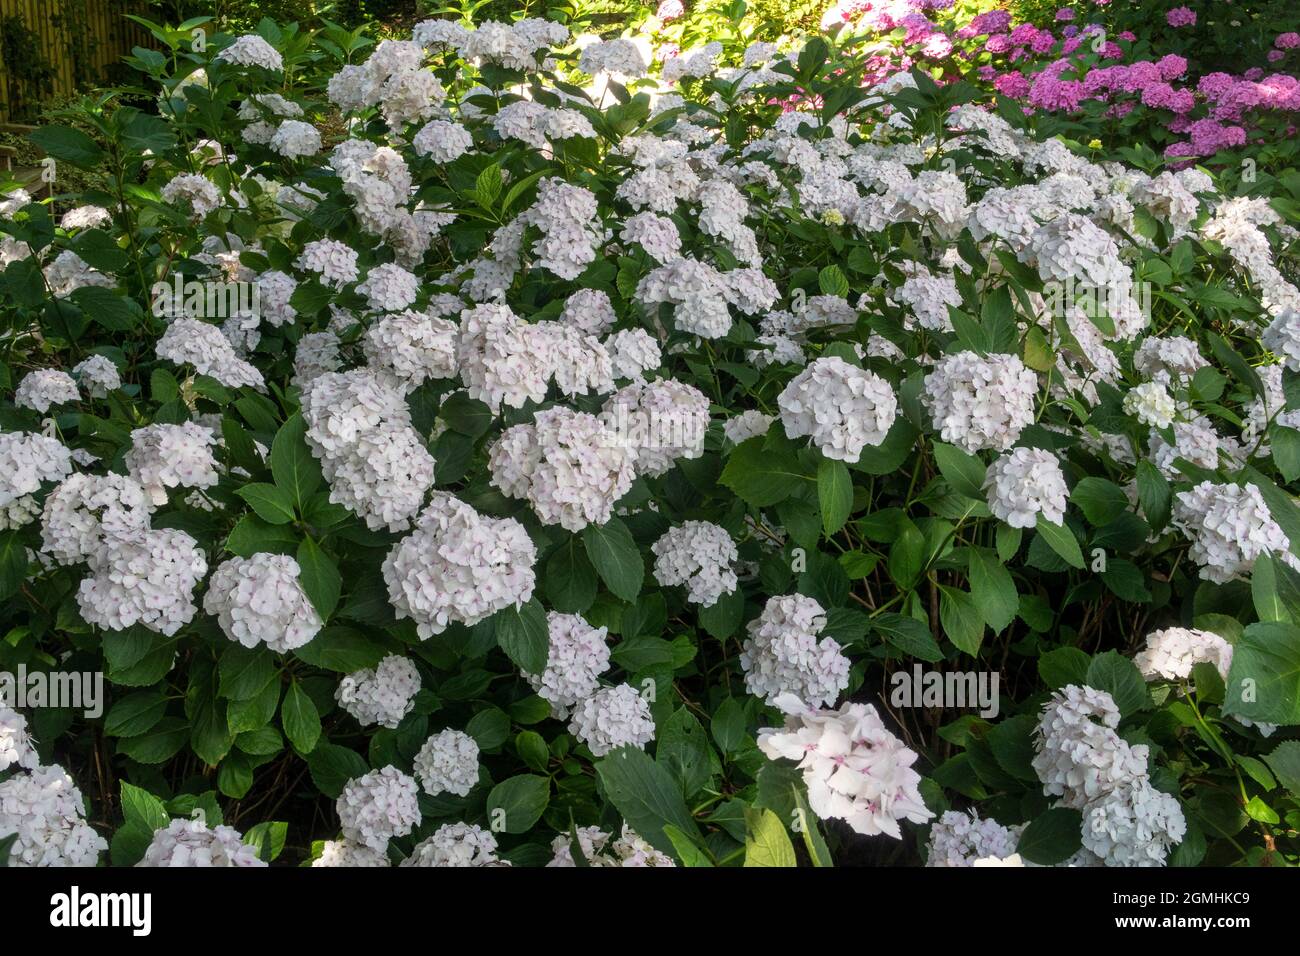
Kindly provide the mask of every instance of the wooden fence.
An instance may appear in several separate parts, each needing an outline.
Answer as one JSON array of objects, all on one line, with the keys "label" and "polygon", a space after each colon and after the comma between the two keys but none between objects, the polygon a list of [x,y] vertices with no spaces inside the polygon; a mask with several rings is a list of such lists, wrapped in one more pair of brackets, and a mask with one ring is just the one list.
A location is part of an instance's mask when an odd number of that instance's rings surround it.
[{"label": "wooden fence", "polygon": [[148,6],[139,0],[0,0],[0,121],[32,119],[39,115],[40,105],[50,97],[68,96],[87,86],[109,83],[115,68],[134,46],[152,46],[152,37],[141,26],[125,18],[124,13],[148,14]]}]

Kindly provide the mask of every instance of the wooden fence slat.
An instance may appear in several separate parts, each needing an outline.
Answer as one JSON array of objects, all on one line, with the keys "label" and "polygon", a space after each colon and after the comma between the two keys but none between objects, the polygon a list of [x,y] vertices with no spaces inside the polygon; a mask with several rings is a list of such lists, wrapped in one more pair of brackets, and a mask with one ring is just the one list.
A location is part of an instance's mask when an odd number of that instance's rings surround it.
[{"label": "wooden fence slat", "polygon": [[[124,17],[124,13],[147,13],[139,0],[72,0],[0,0],[0,18],[18,16],[34,35],[40,56],[48,63],[53,73],[47,94],[60,98],[76,93],[81,85],[78,81],[79,74],[89,84],[105,83],[111,69],[136,46],[150,46],[152,39],[146,30]],[[0,61],[0,122],[9,120],[20,95],[35,95],[7,63]],[[77,42],[83,35],[91,38],[89,43]],[[32,103],[24,102],[22,106],[30,110]]]}]

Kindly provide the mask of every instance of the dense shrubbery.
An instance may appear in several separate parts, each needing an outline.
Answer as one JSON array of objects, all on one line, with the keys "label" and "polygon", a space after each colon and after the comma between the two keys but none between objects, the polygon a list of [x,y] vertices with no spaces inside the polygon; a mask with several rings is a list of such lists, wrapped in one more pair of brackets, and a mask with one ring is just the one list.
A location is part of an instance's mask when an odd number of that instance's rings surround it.
[{"label": "dense shrubbery", "polygon": [[[421,22],[412,41],[370,42],[361,31],[274,26],[192,49],[194,22],[155,32],[163,51],[133,58],[152,112],[107,99],[85,114],[96,135],[55,124],[33,137],[59,164],[97,172],[108,185],[41,203],[13,191],[0,206],[0,314],[4,318],[0,562],[4,671],[106,672],[110,699],[102,717],[68,706],[0,709],[0,852],[12,863],[415,865],[766,865],[889,862],[1132,865],[1294,862],[1300,810],[1300,508],[1300,294],[1294,285],[1298,182],[1230,169],[1100,163],[1086,112],[1074,146],[1051,136],[1061,119],[988,95],[983,80],[886,69],[901,54],[849,26],[796,44],[685,49],[653,66],[644,41],[573,42],[567,28],[530,18],[512,25]],[[991,699],[932,698],[926,674],[968,678]]]}]

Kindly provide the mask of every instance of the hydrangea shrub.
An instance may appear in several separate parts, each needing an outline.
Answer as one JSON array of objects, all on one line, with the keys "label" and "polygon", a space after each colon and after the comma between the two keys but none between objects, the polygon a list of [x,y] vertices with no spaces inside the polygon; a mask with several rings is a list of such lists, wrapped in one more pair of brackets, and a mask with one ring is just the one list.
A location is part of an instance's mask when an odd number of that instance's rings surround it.
[{"label": "hydrangea shrub", "polygon": [[[11,865],[702,866],[925,862],[931,865],[1183,865],[1293,861],[1300,813],[1300,508],[1300,295],[1294,283],[1295,206],[1197,166],[1153,172],[1093,157],[974,84],[903,69],[880,81],[873,45],[848,31],[748,49],[740,66],[719,68],[713,49],[660,62],[629,38],[580,38],[551,20],[424,22],[399,41],[264,22],[254,34],[192,39],[204,20],[154,31],[163,52],[136,51],[139,91],[86,107],[100,140],[55,123],[34,135],[56,164],[105,171],[109,189],[39,201],[12,189],[0,204],[0,306],[5,338],[0,474],[0,665],[105,674],[109,700],[100,717],[68,707],[0,708],[0,853]],[[988,706],[922,694],[923,675],[994,680]]]}]

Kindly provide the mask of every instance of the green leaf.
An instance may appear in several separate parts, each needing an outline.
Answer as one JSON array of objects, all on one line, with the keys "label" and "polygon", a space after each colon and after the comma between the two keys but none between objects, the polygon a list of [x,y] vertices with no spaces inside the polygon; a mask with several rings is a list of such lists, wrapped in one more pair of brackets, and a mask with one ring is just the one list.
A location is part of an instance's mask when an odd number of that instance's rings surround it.
[{"label": "green leaf", "polygon": [[20,590],[26,577],[29,562],[26,548],[18,532],[14,531],[0,532],[0,600],[8,600]]},{"label": "green leaf", "polygon": [[304,538],[298,548],[297,559],[300,570],[299,579],[304,590],[323,621],[328,620],[338,603],[342,586],[341,575],[335,562],[310,538]]},{"label": "green leaf", "polygon": [[1020,837],[1017,850],[1025,860],[1044,866],[1054,866],[1063,862],[1081,848],[1082,813],[1078,810],[1059,807],[1048,810],[1030,822]]},{"label": "green leaf", "polygon": [[625,745],[596,762],[595,768],[600,781],[611,802],[631,828],[649,843],[663,852],[680,857],[664,829],[664,824],[671,824],[693,842],[702,846],[702,838],[695,822],[687,808],[680,789],[669,772],[642,751]]},{"label": "green leaf", "polygon": [[1135,473],[1139,504],[1145,517],[1152,527],[1158,529],[1164,526],[1169,516],[1172,493],[1168,480],[1151,461],[1143,460],[1138,462]]},{"label": "green leaf", "polygon": [[793,456],[783,449],[769,449],[765,447],[766,437],[756,436],[745,441],[732,450],[718,481],[748,503],[760,507],[770,507],[789,497],[804,479],[809,477]]},{"label": "green leaf", "polygon": [[247,501],[257,515],[270,524],[279,525],[292,522],[295,517],[293,501],[289,494],[278,486],[265,483],[250,483],[236,490],[237,495]]},{"label": "green leaf", "polygon": [[821,269],[818,275],[819,289],[823,294],[843,298],[847,297],[850,290],[848,279],[838,265],[832,264]]},{"label": "green leaf", "polygon": [[795,803],[795,810],[799,824],[797,829],[803,837],[805,847],[814,867],[824,868],[834,866],[833,858],[818,826],[817,819],[808,807],[803,795],[798,786],[792,786]]},{"label": "green leaf", "polygon": [[127,824],[137,823],[147,828],[151,833],[159,829],[164,829],[170,824],[170,817],[162,800],[143,788],[122,781],[120,785],[123,817]]},{"label": "green leaf", "polygon": [[277,859],[283,850],[287,839],[288,824],[284,822],[266,821],[257,824],[247,830],[242,838],[244,843],[257,849],[258,858],[264,862],[269,863]]},{"label": "green leaf", "polygon": [[1273,459],[1284,479],[1289,483],[1300,477],[1300,430],[1274,422],[1269,428],[1269,434]]},{"label": "green leaf", "polygon": [[270,458],[272,473],[277,486],[291,496],[300,509],[304,507],[323,480],[319,464],[313,456],[305,441],[306,426],[300,413],[295,413],[281,426],[272,443]]},{"label": "green leaf", "polygon": [[940,442],[934,442],[932,447],[940,472],[955,492],[969,498],[979,501],[986,499],[983,488],[986,472],[985,467],[978,458],[954,446]]},{"label": "green leaf", "polygon": [[226,541],[226,549],[241,557],[248,558],[259,552],[294,555],[299,547],[299,538],[293,528],[287,525],[273,525],[254,515],[246,515],[235,524]]},{"label": "green leaf", "polygon": [[1115,520],[1129,508],[1128,498],[1121,487],[1103,478],[1090,476],[1084,478],[1077,483],[1071,493],[1070,500],[1078,506],[1092,526],[1102,526]]},{"label": "green leaf", "polygon": [[312,779],[318,790],[329,799],[337,799],[348,781],[365,775],[370,769],[365,760],[356,752],[348,748],[323,741],[319,743],[306,758]]},{"label": "green leaf", "polygon": [[1112,696],[1122,716],[1126,717],[1151,705],[1149,690],[1141,672],[1131,659],[1112,649],[1094,657],[1089,664],[1085,680],[1086,685],[1098,690],[1104,690]]},{"label": "green leaf", "polygon": [[900,589],[909,590],[915,586],[925,566],[927,556],[925,537],[915,524],[906,520],[890,549],[887,561],[887,566],[890,574]]},{"label": "green leaf", "polygon": [[662,829],[672,844],[677,855],[684,867],[713,867],[713,863],[705,850],[693,843],[689,837],[679,829],[671,824],[665,824]]},{"label": "green leaf", "polygon": [[712,776],[711,763],[713,757],[706,732],[696,717],[685,707],[679,707],[658,732],[656,738],[656,761],[670,770],[681,786],[683,794],[689,799],[708,784]]},{"label": "green leaf", "polygon": [[36,129],[26,137],[49,156],[87,170],[97,167],[104,159],[104,151],[92,138],[85,133],[71,127],[55,126],[47,126]]},{"label": "green leaf", "polygon": [[281,721],[285,734],[300,754],[310,754],[317,744],[321,735],[321,721],[316,705],[296,680],[291,683],[281,706]]},{"label": "green leaf", "polygon": [[793,847],[785,827],[780,818],[772,810],[747,807],[745,811],[746,831],[744,867],[797,867],[797,861]]},{"label": "green leaf", "polygon": [[233,642],[222,652],[218,667],[219,684],[218,693],[221,697],[234,700],[246,700],[257,696],[276,675],[275,657],[264,647],[248,648]]},{"label": "green leaf", "polygon": [[182,717],[166,717],[144,734],[121,740],[117,745],[117,752],[143,764],[161,764],[172,758],[183,747],[190,736],[189,723]]},{"label": "green leaf", "polygon": [[969,576],[972,596],[983,619],[995,633],[999,633],[1015,619],[1019,604],[1019,596],[1012,576],[1003,563],[992,551],[981,548],[973,548],[970,553]]},{"label": "green leaf", "polygon": [[578,537],[574,535],[560,545],[546,562],[545,573],[546,595],[555,611],[582,614],[592,605],[597,593],[597,582],[596,573]]},{"label": "green leaf", "polygon": [[737,749],[745,741],[749,739],[747,732],[747,720],[744,706],[738,698],[726,697],[715,711],[710,722],[711,734],[718,747],[725,753],[729,753]]},{"label": "green leaf", "polygon": [[972,656],[977,656],[983,638],[985,623],[974,599],[970,593],[945,585],[940,585],[940,621],[946,635],[957,648]]},{"label": "green leaf", "polygon": [[1110,558],[1100,576],[1106,587],[1123,600],[1134,603],[1147,603],[1152,600],[1152,596],[1146,585],[1146,576],[1135,564],[1123,558]]},{"label": "green leaf", "polygon": [[628,602],[635,601],[640,591],[644,576],[644,560],[627,526],[617,518],[612,518],[605,525],[589,525],[583,529],[582,538],[587,555],[602,580],[614,595]]},{"label": "green leaf", "polygon": [[123,737],[133,737],[146,733],[156,725],[166,713],[167,701],[158,690],[151,689],[130,694],[115,701],[105,717],[104,732],[106,736]]},{"label": "green leaf", "polygon": [[1262,757],[1281,785],[1293,794],[1300,795],[1300,741],[1290,740],[1281,743],[1269,754]]},{"label": "green leaf", "polygon": [[1085,563],[1079,543],[1073,532],[1066,526],[1049,522],[1040,515],[1036,523],[1036,529],[1039,535],[1052,550],[1070,565],[1078,569],[1084,569]]},{"label": "green leaf", "polygon": [[510,833],[525,833],[539,820],[549,804],[550,794],[550,782],[547,777],[525,774],[512,777],[496,785],[488,795],[486,806],[489,819],[493,821],[493,829]]},{"label": "green leaf", "polygon": [[841,461],[824,458],[819,465],[817,475],[817,487],[822,519],[823,530],[828,537],[839,531],[844,525],[852,511],[853,499],[852,480],[846,465]]},{"label": "green leaf", "polygon": [[371,639],[361,632],[347,627],[333,626],[324,628],[312,641],[292,651],[294,656],[308,664],[345,674],[376,666],[388,652],[384,645]]},{"label": "green leaf", "polygon": [[1223,714],[1244,717],[1253,721],[1289,725],[1300,724],[1300,627],[1294,624],[1275,622],[1259,622],[1248,626],[1236,646],[1226,686],[1226,695]]},{"label": "green leaf", "polygon": [[529,768],[540,773],[546,773],[550,762],[550,752],[545,740],[540,734],[534,731],[527,730],[517,733],[515,740],[515,751]]},{"label": "green leaf", "polygon": [[510,659],[524,672],[536,675],[542,673],[546,668],[549,646],[549,636],[546,612],[535,598],[518,607],[510,606],[499,611],[492,617],[497,643]]},{"label": "green leaf", "polygon": [[438,414],[450,429],[472,438],[477,438],[486,433],[491,426],[494,416],[489,406],[479,400],[473,399],[463,392],[456,392],[446,398],[439,407]]},{"label": "green leaf", "polygon": [[1083,685],[1087,683],[1091,657],[1085,652],[1075,647],[1060,647],[1044,653],[1039,657],[1037,668],[1040,676],[1048,687],[1054,690],[1058,690],[1070,684]]},{"label": "green leaf", "polygon": [[944,654],[927,626],[923,622],[911,617],[890,612],[884,612],[871,619],[871,629],[880,634],[886,643],[907,657],[912,657],[928,662],[937,662],[944,659]]}]

